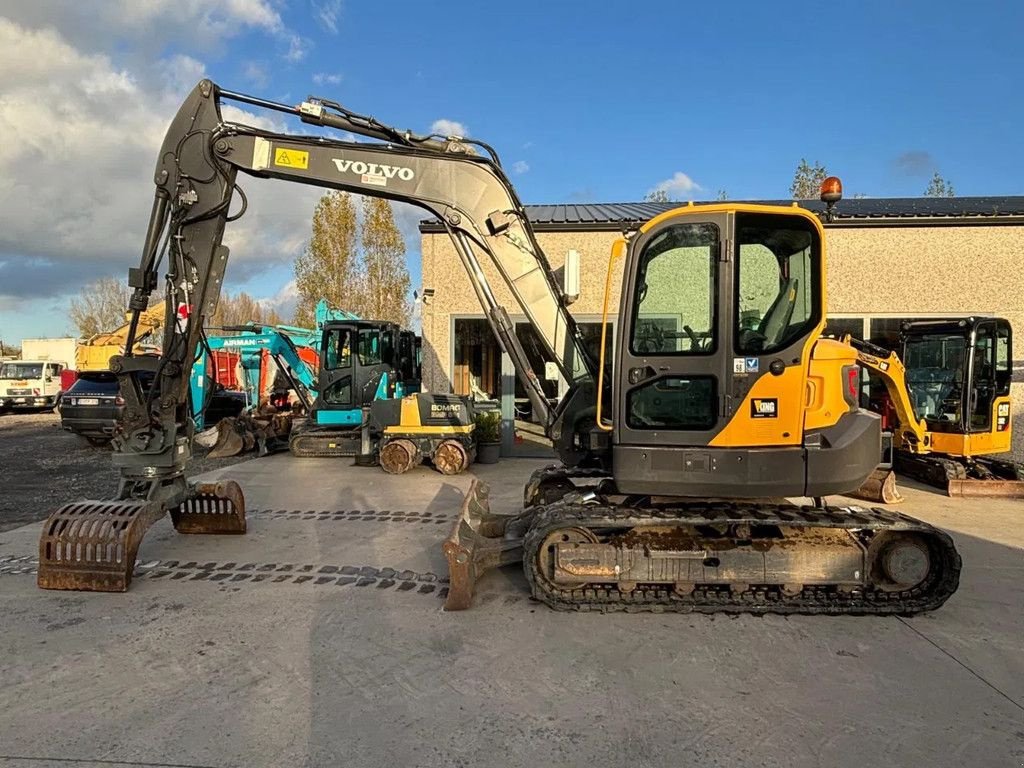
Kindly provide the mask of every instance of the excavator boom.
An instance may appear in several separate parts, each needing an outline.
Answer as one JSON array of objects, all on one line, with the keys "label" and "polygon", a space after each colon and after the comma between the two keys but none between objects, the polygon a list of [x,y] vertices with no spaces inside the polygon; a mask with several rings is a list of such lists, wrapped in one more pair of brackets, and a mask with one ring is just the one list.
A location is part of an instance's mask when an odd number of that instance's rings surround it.
[{"label": "excavator boom", "polygon": [[[126,402],[123,419],[113,441],[113,461],[122,476],[115,501],[65,507],[52,514],[40,543],[40,586],[54,588],[121,590],[128,588],[136,549],[146,528],[168,510],[187,532],[243,533],[245,524],[243,496],[236,485],[214,488],[190,485],[185,475],[195,428],[190,406],[189,373],[202,338],[204,319],[214,316],[230,252],[222,242],[225,225],[243,215],[248,202],[237,184],[238,172],[413,203],[440,218],[451,237],[500,344],[510,357],[535,410],[569,462],[582,457],[571,426],[564,428],[548,400],[515,333],[508,309],[496,298],[479,257],[482,251],[489,259],[575,394],[562,403],[594,400],[597,367],[566,307],[553,273],[532,232],[523,209],[493,150],[457,137],[417,136],[348,111],[332,101],[313,100],[294,107],[220,89],[205,79],[190,92],[169,126],[154,172],[155,194],[139,267],[129,271],[130,315],[123,354],[110,360]],[[384,143],[344,141],[318,136],[282,134],[224,121],[220,111],[221,99],[231,99],[295,116],[307,123],[360,135]],[[160,271],[164,270],[166,309],[160,358],[133,355],[134,342],[143,331],[150,297],[158,288]],[[88,547],[89,558],[79,559],[80,531],[94,529],[105,533]],[[583,376],[574,377],[577,362],[583,366]],[[114,515],[120,520],[116,526],[107,525]]]}]

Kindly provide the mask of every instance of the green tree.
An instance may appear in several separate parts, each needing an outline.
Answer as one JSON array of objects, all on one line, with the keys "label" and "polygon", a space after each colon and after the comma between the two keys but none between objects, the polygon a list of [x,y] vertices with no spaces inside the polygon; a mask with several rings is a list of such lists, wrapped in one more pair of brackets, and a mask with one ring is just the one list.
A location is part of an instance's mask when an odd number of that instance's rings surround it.
[{"label": "green tree", "polygon": [[924,193],[925,197],[955,197],[955,192],[952,184],[944,179],[938,172],[935,172]]},{"label": "green tree", "polygon": [[356,208],[349,193],[333,191],[324,195],[317,204],[312,220],[312,237],[303,254],[297,258],[294,269],[299,297],[295,315],[295,324],[312,328],[314,323],[315,306],[322,299],[327,299],[332,306],[358,312],[361,292],[358,282],[360,270],[357,242],[357,223]]},{"label": "green tree", "polygon": [[86,286],[79,297],[71,301],[68,314],[81,336],[87,339],[99,333],[109,332],[123,325],[126,321],[127,306],[131,291],[125,281],[110,277],[100,279]]},{"label": "green tree", "polygon": [[807,163],[806,159],[802,158],[795,172],[793,181],[790,188],[792,199],[797,200],[817,199],[820,194],[820,185],[828,175],[826,168],[816,161],[813,166]]},{"label": "green tree", "polygon": [[716,201],[725,201],[729,200],[728,192],[724,188],[720,188],[716,195]]},{"label": "green tree", "polygon": [[[223,291],[213,317],[207,320],[206,327],[213,329],[222,329],[226,327],[253,324],[277,324],[281,322],[279,315],[273,310],[265,310],[262,304],[244,291],[234,295]],[[216,334],[233,335],[231,331],[216,330]]]},{"label": "green tree", "polygon": [[405,244],[400,232],[395,224],[392,206],[388,200],[367,197],[363,201],[363,214],[360,235],[362,250],[362,272],[359,284],[362,290],[360,309],[362,316],[378,320],[388,320],[408,327],[411,309],[408,298],[411,282],[405,259]]},{"label": "green tree", "polygon": [[645,201],[654,202],[671,202],[667,192],[663,189],[656,189],[647,193],[644,198]]}]

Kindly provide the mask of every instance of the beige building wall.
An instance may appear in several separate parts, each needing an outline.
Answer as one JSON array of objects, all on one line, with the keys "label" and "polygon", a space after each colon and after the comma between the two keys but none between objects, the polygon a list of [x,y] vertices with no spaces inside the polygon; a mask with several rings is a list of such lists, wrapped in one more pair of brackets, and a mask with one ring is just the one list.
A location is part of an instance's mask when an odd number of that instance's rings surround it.
[{"label": "beige building wall", "polygon": [[[1024,226],[880,226],[852,227],[839,225],[827,228],[829,263],[827,267],[828,310],[835,314],[909,316],[916,314],[948,314],[984,313],[1006,317],[1016,331],[1015,358],[1024,360],[1024,270],[1019,266],[1024,248]],[[424,386],[434,391],[451,391],[452,317],[483,313],[452,244],[446,234],[422,234],[423,287],[435,291],[422,313],[424,348]],[[563,267],[566,251],[577,250],[581,263],[581,295],[570,311],[577,315],[595,315],[601,312],[608,257],[617,232],[592,231],[586,232],[541,232],[536,236],[555,270]],[[1013,385],[1015,456],[1024,459],[1024,384]],[[515,314],[515,305],[492,265],[483,258],[484,268],[498,298]],[[611,313],[616,313],[621,285],[621,263],[613,274]]]}]

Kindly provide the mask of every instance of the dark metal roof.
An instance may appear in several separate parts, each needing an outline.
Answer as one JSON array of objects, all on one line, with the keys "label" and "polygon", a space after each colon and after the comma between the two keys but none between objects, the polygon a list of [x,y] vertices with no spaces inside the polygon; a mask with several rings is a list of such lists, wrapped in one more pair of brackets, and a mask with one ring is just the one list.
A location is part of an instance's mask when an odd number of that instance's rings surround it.
[{"label": "dark metal roof", "polygon": [[[840,226],[912,224],[923,225],[930,223],[946,224],[967,223],[1024,223],[1024,196],[1004,196],[998,197],[906,198],[872,198],[846,199],[837,204],[834,225]],[[623,203],[525,205],[530,221],[538,231],[577,230],[616,230],[641,223],[663,212],[686,204],[678,202],[639,202]],[[443,232],[440,222],[431,219],[420,222],[420,232]],[[824,211],[824,204],[816,200],[797,201],[800,206],[815,212]],[[790,206],[793,200],[751,200],[747,201],[730,201]],[[709,204],[713,201],[695,201],[696,205]]]}]

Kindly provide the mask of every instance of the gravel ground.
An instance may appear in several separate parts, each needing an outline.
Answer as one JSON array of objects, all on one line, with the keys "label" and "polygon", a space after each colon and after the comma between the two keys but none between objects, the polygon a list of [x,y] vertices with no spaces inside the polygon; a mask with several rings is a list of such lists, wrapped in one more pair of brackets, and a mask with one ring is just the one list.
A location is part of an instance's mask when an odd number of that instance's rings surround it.
[{"label": "gravel ground", "polygon": [[[111,463],[109,446],[91,446],[84,438],[61,430],[59,414],[53,413],[7,413],[0,413],[0,532],[45,519],[52,510],[65,503],[86,498],[109,498],[116,492],[118,475]],[[190,463],[190,473],[197,474],[236,463],[250,457],[245,456],[210,460],[199,454]]]}]

